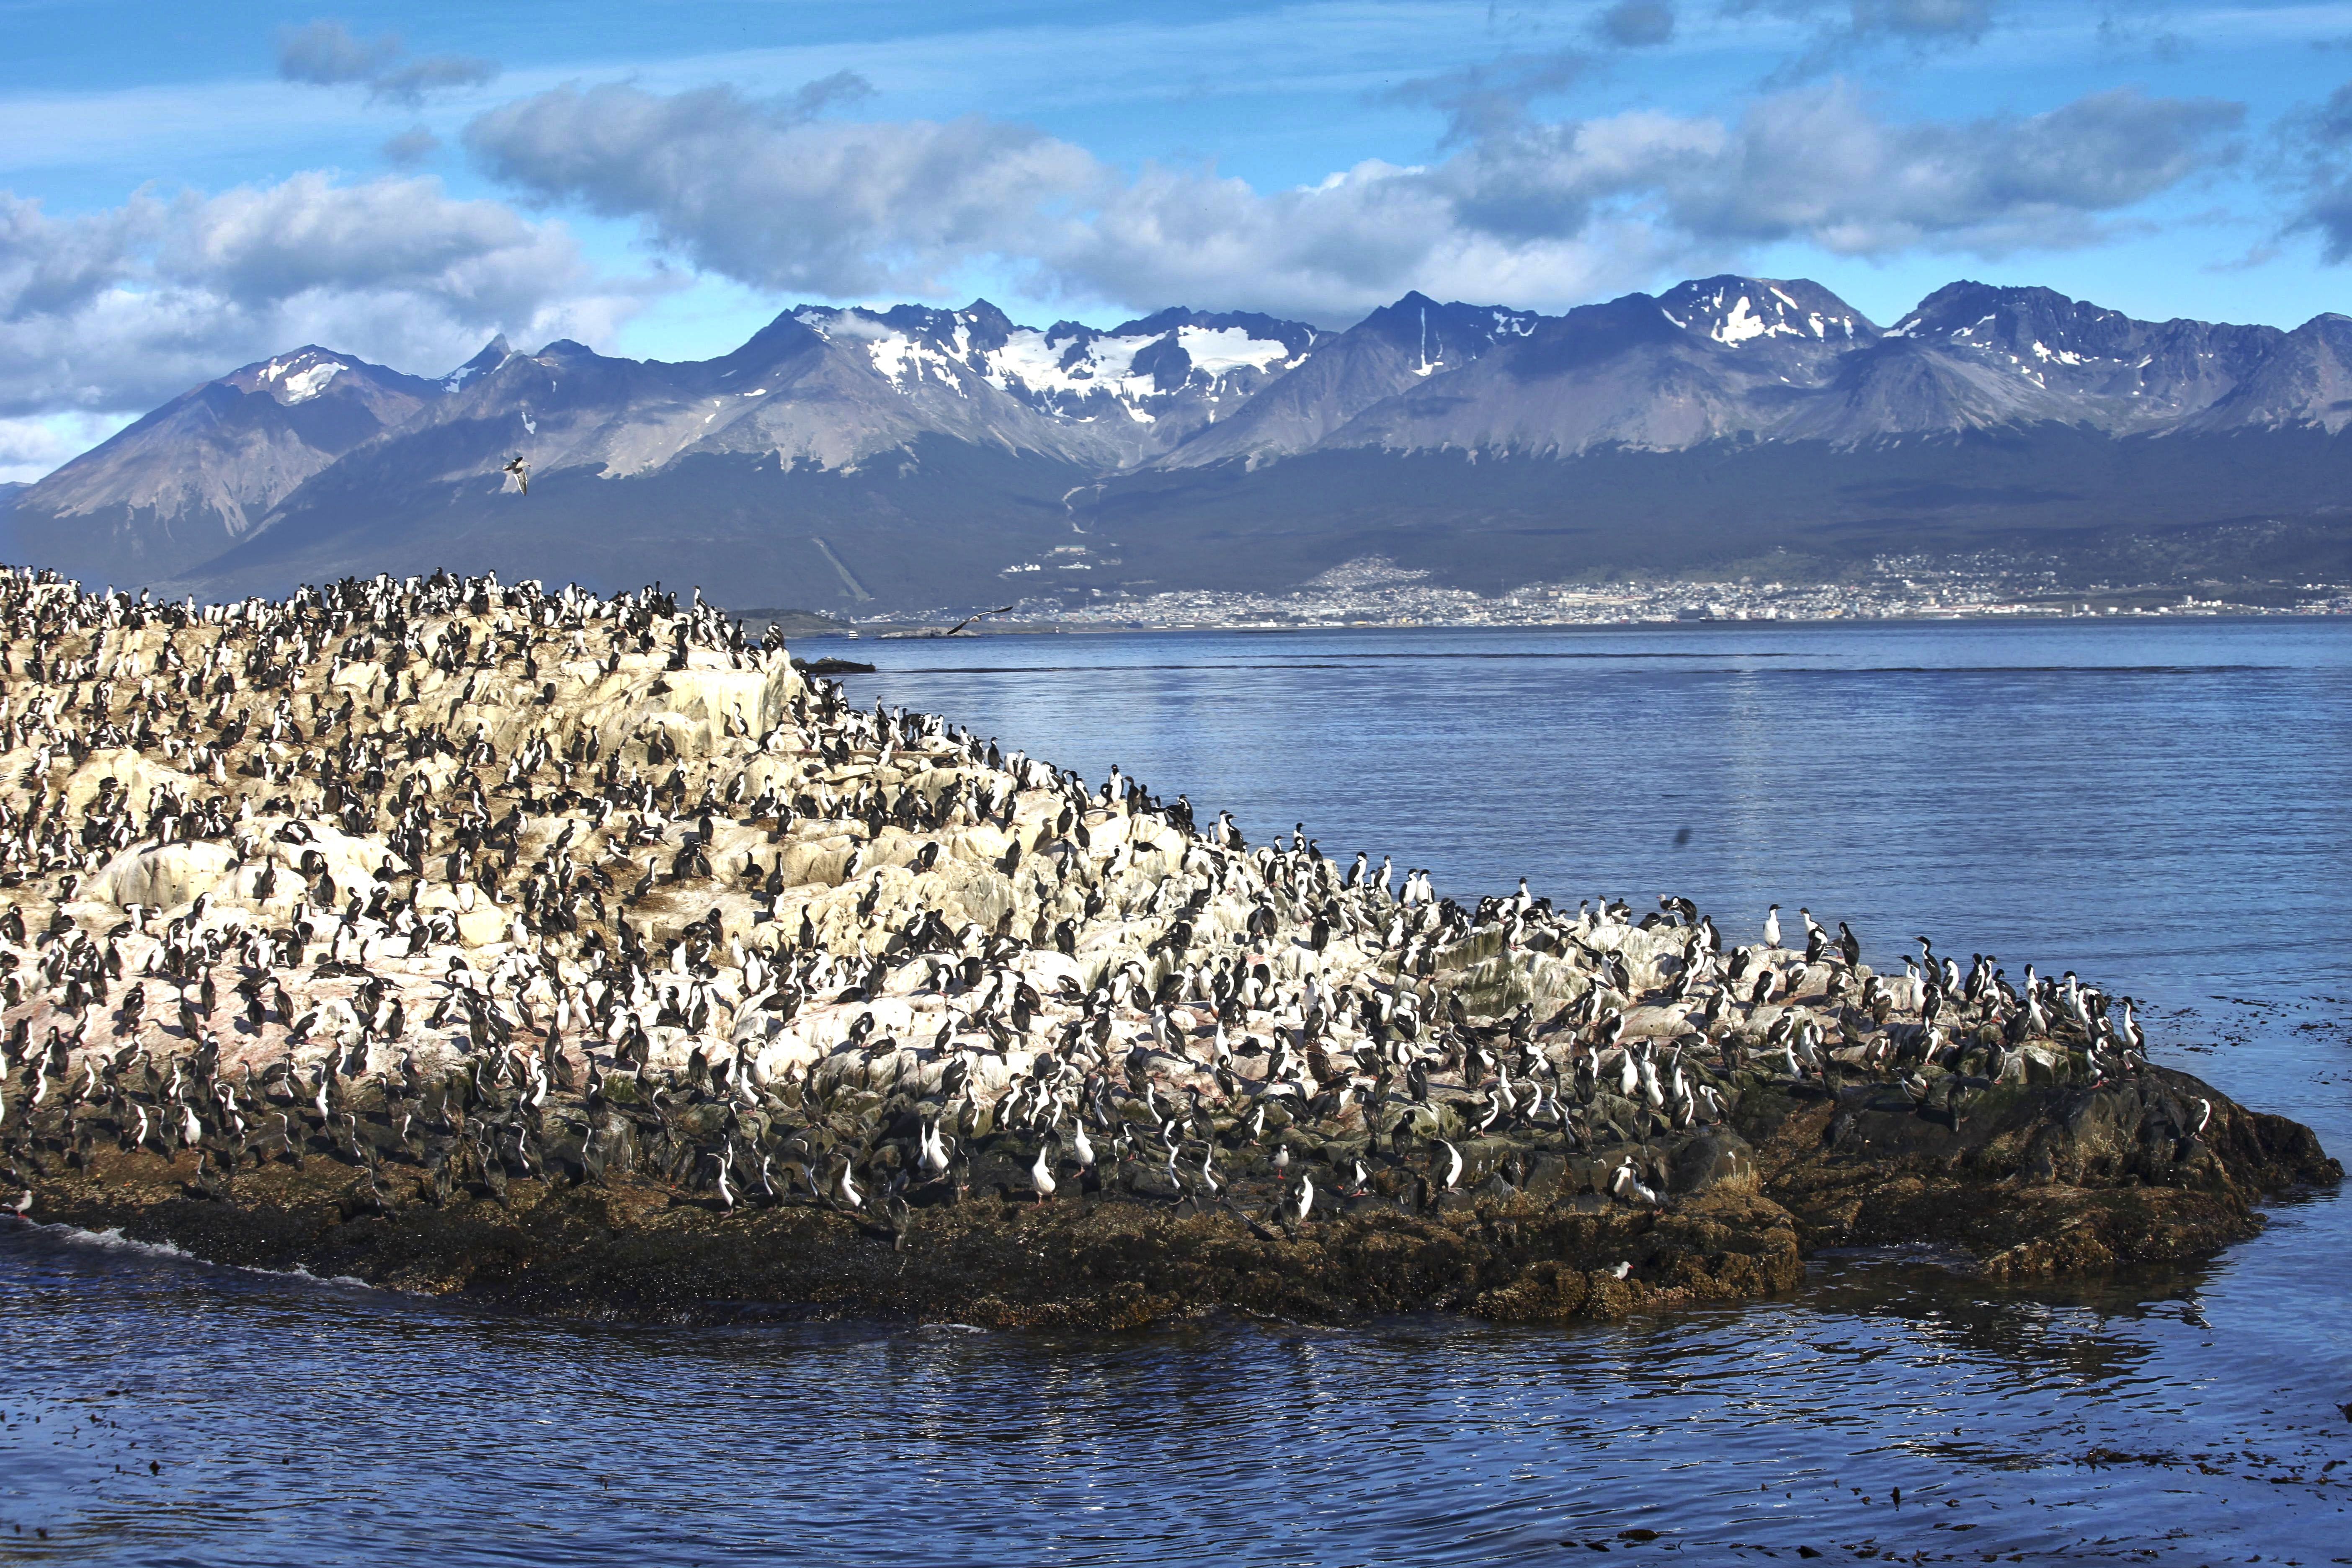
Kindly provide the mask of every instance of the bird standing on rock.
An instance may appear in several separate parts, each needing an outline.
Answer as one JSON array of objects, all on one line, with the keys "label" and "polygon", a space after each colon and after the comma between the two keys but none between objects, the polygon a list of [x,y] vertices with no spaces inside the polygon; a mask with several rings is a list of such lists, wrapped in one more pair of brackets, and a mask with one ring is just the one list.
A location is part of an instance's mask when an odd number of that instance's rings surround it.
[{"label": "bird standing on rock", "polygon": [[[101,1146],[110,1194],[150,1178],[260,1210],[290,1181],[397,1228],[408,1206],[532,1210],[547,1193],[590,1183],[637,1198],[702,1197],[667,1223],[744,1231],[721,1212],[791,1205],[843,1238],[887,1226],[911,1275],[910,1209],[988,1191],[1055,1199],[1069,1158],[1090,1200],[1174,1208],[1202,1226],[1311,1223],[1320,1164],[1349,1211],[1461,1209],[1468,1160],[1444,1134],[1477,1130],[1483,1190],[1521,1205],[1603,1191],[1652,1209],[1705,1124],[1735,1122],[1745,1091],[1813,1100],[1865,1079],[1925,1119],[1988,1073],[2080,1091],[2103,1073],[2137,1073],[2143,1037],[2132,999],[2029,973],[2014,994],[1987,954],[1968,977],[1925,948],[1913,983],[1862,975],[1850,926],[1831,942],[1805,910],[1807,964],[1781,953],[1777,904],[1759,944],[1727,944],[1694,901],[1665,892],[1641,921],[1618,899],[1562,912],[1530,890],[1439,899],[1426,869],[1325,856],[1303,827],[1253,847],[1225,815],[1160,801],[1118,765],[1102,783],[796,668],[782,645],[659,585],[612,597],[477,576],[347,579],[274,602],[168,605],[0,568],[0,749],[27,763],[0,777],[0,1172],[86,1163]],[[2217,1113],[2166,1084],[2164,1100],[2202,1132]]]}]

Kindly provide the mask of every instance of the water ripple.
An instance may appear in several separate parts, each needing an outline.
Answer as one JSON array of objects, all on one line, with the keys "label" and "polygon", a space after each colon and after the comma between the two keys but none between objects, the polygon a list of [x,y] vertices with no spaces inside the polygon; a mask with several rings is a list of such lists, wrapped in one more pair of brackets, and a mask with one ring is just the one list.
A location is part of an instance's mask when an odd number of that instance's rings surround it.
[{"label": "water ripple", "polygon": [[[2347,1205],[2327,1196],[2274,1207],[2267,1233],[2210,1266],[2048,1287],[1998,1286],[1905,1248],[1822,1258],[1791,1300],[1555,1332],[1413,1318],[1343,1331],[1222,1320],[1116,1338],[826,1325],[715,1330],[548,1323],[361,1289],[225,1268],[26,1226],[0,1237],[0,1563],[1416,1563],[1840,1560],[2341,1561],[2352,1446]],[[1456,893],[1502,888],[1522,873],[1556,897],[1687,891],[1731,928],[1775,900],[1851,920],[1881,963],[1917,932],[2126,984],[2171,1058],[2352,1145],[2352,636],[2336,626],[2254,625],[1601,633],[1105,638],[991,640],[958,647],[956,670],[918,643],[875,644],[852,694],[941,710],[1098,777],[1111,762],[1267,837],[1303,816],[1328,848],[1383,846]]]}]

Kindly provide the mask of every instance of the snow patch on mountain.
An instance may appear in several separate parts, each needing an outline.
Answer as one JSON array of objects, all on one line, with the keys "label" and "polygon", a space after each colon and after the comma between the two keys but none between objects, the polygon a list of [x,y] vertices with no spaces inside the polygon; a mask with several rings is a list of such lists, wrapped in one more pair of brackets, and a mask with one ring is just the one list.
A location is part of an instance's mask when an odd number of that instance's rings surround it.
[{"label": "snow patch on mountain", "polygon": [[1748,300],[1743,295],[1734,304],[1728,314],[1717,324],[1710,335],[1726,343],[1734,343],[1774,332],[1794,333],[1794,329],[1784,322],[1769,321],[1750,313]]},{"label": "snow patch on mountain", "polygon": [[904,397],[919,397],[927,387],[950,387],[968,400],[984,384],[1059,424],[1129,431],[1114,439],[1135,456],[1166,442],[1214,417],[1219,402],[1239,402],[1304,361],[1318,337],[1311,327],[1252,316],[1205,317],[1178,309],[1106,331],[1067,321],[1042,329],[1013,323],[983,300],[958,312],[902,305],[886,313],[857,308],[801,306],[790,318],[828,342],[857,345],[883,382]]},{"label": "snow patch on mountain", "polygon": [[[1856,340],[1858,326],[1866,335],[1868,324],[1849,311],[1822,308],[1834,299],[1812,285],[1764,282],[1759,290],[1744,280],[1711,279],[1682,286],[1666,296],[1661,307],[1669,321],[1686,331],[1696,331],[1727,347],[1774,337],[1822,342]],[[1802,300],[1790,292],[1790,286],[1815,295],[1811,300]]]},{"label": "snow patch on mountain", "polygon": [[887,330],[867,339],[867,352],[876,368],[901,392],[909,391],[916,384],[929,378],[965,395],[959,373],[970,353],[968,327],[959,321],[949,344],[943,345],[896,330]]},{"label": "snow patch on mountain", "polygon": [[[1150,422],[1154,416],[1145,406],[1150,400],[1192,384],[1196,376],[1215,384],[1238,372],[1276,373],[1297,363],[1287,344],[1255,337],[1244,328],[1184,325],[1167,332],[1147,335],[1056,335],[1027,328],[1016,329],[1002,347],[984,355],[986,379],[1003,390],[1029,396],[1044,411],[1069,417],[1077,413],[1073,402],[1100,392],[1115,399],[1137,422]],[[1146,356],[1145,350],[1161,346],[1160,354]],[[1148,357],[1152,363],[1139,369],[1138,361]]]},{"label": "snow patch on mountain", "polygon": [[1060,412],[1050,398],[1054,394],[1082,395],[1100,389],[1116,396],[1134,395],[1132,367],[1137,353],[1153,340],[1143,338],[1057,338],[1034,329],[1022,328],[1012,333],[1005,345],[988,357],[987,379],[1001,389],[1018,394],[1022,390],[1050,399],[1040,405],[1049,412]]},{"label": "snow patch on mountain", "polygon": [[257,390],[276,386],[278,401],[288,405],[304,403],[320,395],[340,373],[350,367],[341,362],[303,353],[289,360],[275,358],[262,365],[254,375]]},{"label": "snow patch on mountain", "polygon": [[1264,372],[1293,362],[1287,347],[1282,342],[1254,338],[1245,329],[1188,326],[1178,329],[1175,334],[1176,344],[1184,351],[1195,370],[1215,377],[1244,367]]}]

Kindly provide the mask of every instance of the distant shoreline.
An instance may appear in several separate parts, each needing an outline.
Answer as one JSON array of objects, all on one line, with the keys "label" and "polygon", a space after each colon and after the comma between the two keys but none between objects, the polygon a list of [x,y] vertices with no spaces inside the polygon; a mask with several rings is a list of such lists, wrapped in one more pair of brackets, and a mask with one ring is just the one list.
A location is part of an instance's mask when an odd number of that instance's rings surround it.
[{"label": "distant shoreline", "polygon": [[1422,632],[1570,632],[1591,633],[1857,629],[2068,624],[2140,626],[2190,623],[2200,625],[2321,621],[2352,623],[2352,613],[2329,610],[2241,610],[2226,614],[2032,614],[1749,619],[1649,620],[1627,622],[1433,623],[1398,625],[1387,623],[1144,626],[1059,622],[1000,625],[948,637],[918,635],[915,627],[863,626],[792,635],[795,644],[822,639],[879,643],[929,643],[1020,637],[1072,636],[1140,636],[1242,633],[1259,635]]}]

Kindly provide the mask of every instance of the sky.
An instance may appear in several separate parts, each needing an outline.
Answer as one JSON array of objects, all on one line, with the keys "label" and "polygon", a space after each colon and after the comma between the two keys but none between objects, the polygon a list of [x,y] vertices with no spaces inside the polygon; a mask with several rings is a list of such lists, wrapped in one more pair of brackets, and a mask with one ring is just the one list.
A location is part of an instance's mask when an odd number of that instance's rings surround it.
[{"label": "sky", "polygon": [[423,375],[445,374],[500,331],[526,350],[565,336],[611,354],[686,360],[722,353],[794,303],[997,302],[1020,321],[1110,324],[1167,306],[1258,310],[1339,328],[1406,292],[1549,311],[1720,272],[1814,279],[1884,325],[1956,278],[2043,286],[2132,314],[2294,325],[2352,300],[2352,4],[2016,4],[2010,0],[1584,0],[873,4],[871,0],[587,0],[342,5],[0,0],[0,480],[33,479],[193,384],[310,342]]}]

